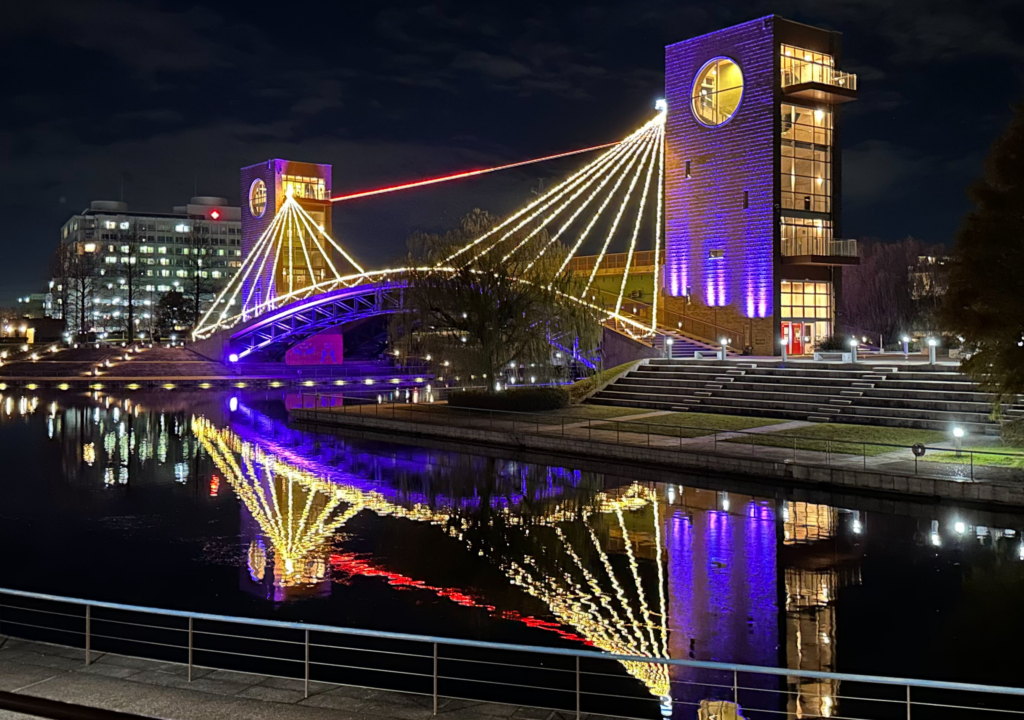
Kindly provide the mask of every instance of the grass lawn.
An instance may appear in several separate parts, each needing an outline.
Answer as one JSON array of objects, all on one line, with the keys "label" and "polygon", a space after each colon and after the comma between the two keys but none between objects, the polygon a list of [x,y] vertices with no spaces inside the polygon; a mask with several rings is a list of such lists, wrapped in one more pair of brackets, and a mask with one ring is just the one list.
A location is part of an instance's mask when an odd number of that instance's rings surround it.
[{"label": "grass lawn", "polygon": [[675,412],[665,415],[660,415],[633,422],[624,421],[594,425],[594,429],[613,430],[617,428],[622,432],[630,432],[647,433],[687,438],[705,436],[717,431],[730,431],[783,423],[783,420],[747,417],[707,413]]},{"label": "grass lawn", "polygon": [[[462,418],[476,417],[486,422],[488,418],[495,420],[509,420],[513,418],[531,421],[538,418],[543,422],[549,418],[553,421],[569,420],[584,421],[589,419],[598,420],[651,412],[648,408],[628,408],[600,405],[577,405],[555,410],[526,413],[515,413],[456,408],[443,403],[418,405],[398,404],[393,407],[389,404],[361,408],[362,412],[371,415],[377,412],[383,417],[389,417],[394,413],[396,418],[405,413],[429,413],[430,417],[441,419],[448,416]],[[338,409],[359,414],[360,408],[353,405]]]},{"label": "grass lawn", "polygon": [[[924,430],[835,423],[820,423],[790,430],[774,435],[770,434],[751,436],[727,440],[728,442],[776,447],[794,448],[794,437],[797,450],[828,451],[839,453],[874,456],[897,450],[893,445],[907,447],[917,443],[936,444],[949,442],[948,434],[941,431]],[[885,445],[872,445],[863,443],[881,443]]]},{"label": "grass lawn", "polygon": [[[961,464],[968,464],[972,462],[970,451],[974,451],[973,465],[1015,468],[1024,468],[1024,449],[1017,447],[998,445],[982,445],[980,446],[965,446],[960,457],[957,457],[955,452],[929,452],[920,460],[926,462],[935,462]],[[988,453],[1006,453],[999,455],[993,455]]]}]

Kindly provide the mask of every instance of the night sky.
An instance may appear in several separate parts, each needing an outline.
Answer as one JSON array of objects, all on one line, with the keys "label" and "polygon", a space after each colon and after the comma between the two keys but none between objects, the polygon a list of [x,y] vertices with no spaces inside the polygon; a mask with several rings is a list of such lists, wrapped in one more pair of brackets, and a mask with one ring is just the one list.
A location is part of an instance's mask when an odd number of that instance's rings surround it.
[{"label": "night sky", "polygon": [[[985,151],[1010,118],[1010,106],[1024,99],[1024,4],[1017,0],[876,0],[687,2],[675,0],[585,3],[413,2],[190,3],[123,0],[31,0],[6,7],[0,29],[3,89],[0,93],[0,249],[0,305],[43,287],[61,223],[96,199],[123,197],[133,209],[166,211],[195,194],[222,195],[238,203],[238,167],[275,157],[333,164],[335,191],[352,190],[548,154],[618,139],[650,116],[663,88],[664,45],[771,13],[844,32],[844,70],[859,73],[860,99],[845,109],[845,236],[893,240],[912,235],[929,242],[950,242],[966,209],[965,187],[980,173]],[[440,187],[364,200],[335,208],[335,237],[370,268],[401,255],[410,230],[445,228],[474,206],[506,213],[582,162],[576,158]]]}]

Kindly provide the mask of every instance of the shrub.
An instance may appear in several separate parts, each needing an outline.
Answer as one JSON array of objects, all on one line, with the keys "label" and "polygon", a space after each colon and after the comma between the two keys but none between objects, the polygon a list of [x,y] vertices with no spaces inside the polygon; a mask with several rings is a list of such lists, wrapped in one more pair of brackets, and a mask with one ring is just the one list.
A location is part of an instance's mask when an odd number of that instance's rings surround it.
[{"label": "shrub", "polygon": [[817,348],[820,351],[826,352],[837,351],[849,351],[849,345],[846,339],[841,336],[833,335],[825,338],[818,343]]},{"label": "shrub", "polygon": [[1002,442],[1008,446],[1017,447],[1024,447],[1024,419],[1017,419],[1008,421],[1002,423],[1000,431]]},{"label": "shrub", "polygon": [[636,362],[628,362],[579,380],[569,386],[570,404],[577,404],[583,401],[591,392],[612,381],[634,366]]},{"label": "shrub", "polygon": [[523,387],[497,392],[470,390],[451,393],[448,398],[448,404],[455,407],[518,412],[531,412],[553,410],[568,407],[570,396],[568,389],[564,387]]}]

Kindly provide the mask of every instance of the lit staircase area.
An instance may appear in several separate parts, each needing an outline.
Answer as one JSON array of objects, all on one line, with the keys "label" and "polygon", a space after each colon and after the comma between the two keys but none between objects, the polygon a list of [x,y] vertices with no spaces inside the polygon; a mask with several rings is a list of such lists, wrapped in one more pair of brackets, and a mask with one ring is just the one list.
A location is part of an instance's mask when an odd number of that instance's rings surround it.
[{"label": "lit staircase area", "polygon": [[[821,422],[840,422],[946,431],[955,425],[970,433],[997,434],[999,424],[992,419],[990,396],[979,390],[973,381],[949,367],[920,365],[903,367],[859,364],[826,364],[796,361],[784,364],[768,361],[653,359],[613,382],[590,401],[598,404],[666,410],[715,413]],[[1024,417],[1024,404],[1004,405],[1005,418]]]}]

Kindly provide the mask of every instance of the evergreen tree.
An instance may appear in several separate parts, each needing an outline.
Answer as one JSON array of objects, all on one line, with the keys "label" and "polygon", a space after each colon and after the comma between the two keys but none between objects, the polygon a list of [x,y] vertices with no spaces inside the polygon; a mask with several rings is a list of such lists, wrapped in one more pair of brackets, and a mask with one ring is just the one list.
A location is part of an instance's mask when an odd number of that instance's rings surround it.
[{"label": "evergreen tree", "polygon": [[1016,108],[1008,128],[993,144],[986,160],[984,176],[968,191],[975,206],[964,221],[956,238],[947,294],[940,313],[940,320],[947,332],[963,338],[965,348],[972,353],[961,367],[1001,401],[1024,391],[1024,108],[1024,103]]}]

